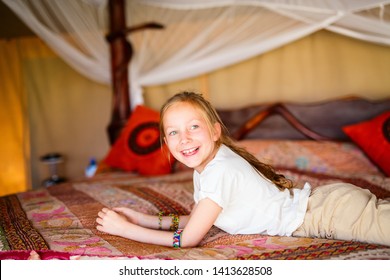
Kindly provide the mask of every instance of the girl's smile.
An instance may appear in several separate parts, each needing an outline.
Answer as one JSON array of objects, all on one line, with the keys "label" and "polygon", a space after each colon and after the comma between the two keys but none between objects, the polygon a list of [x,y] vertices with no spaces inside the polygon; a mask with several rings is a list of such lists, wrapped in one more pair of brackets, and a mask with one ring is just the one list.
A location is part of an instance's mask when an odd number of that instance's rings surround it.
[{"label": "girl's smile", "polygon": [[193,148],[181,151],[183,152],[181,153],[185,156],[190,156],[196,154],[196,153],[199,149],[199,147],[195,148]]}]

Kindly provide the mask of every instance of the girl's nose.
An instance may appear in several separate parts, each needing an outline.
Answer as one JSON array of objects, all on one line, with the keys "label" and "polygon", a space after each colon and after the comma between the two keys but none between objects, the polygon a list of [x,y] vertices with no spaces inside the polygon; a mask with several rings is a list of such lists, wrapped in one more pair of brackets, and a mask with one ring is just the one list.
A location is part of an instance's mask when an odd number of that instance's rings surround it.
[{"label": "girl's nose", "polygon": [[181,144],[185,144],[191,141],[191,140],[190,136],[188,132],[185,132],[181,134],[180,144],[181,142]]}]

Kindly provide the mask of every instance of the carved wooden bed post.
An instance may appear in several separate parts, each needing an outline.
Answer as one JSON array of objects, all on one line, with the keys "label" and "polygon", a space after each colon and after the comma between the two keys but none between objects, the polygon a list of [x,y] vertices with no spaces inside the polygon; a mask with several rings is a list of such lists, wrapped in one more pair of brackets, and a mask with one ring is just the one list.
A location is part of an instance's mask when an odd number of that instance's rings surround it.
[{"label": "carved wooden bed post", "polygon": [[126,4],[125,0],[109,0],[109,9],[110,27],[109,34],[105,37],[110,44],[111,60],[111,70],[113,94],[111,122],[107,128],[110,142],[112,145],[120,133],[121,129],[125,126],[127,120],[131,113],[131,106],[128,75],[128,68],[133,52],[131,43],[126,39],[126,35],[129,33],[149,28],[160,29],[164,27],[160,24],[152,22],[138,25],[130,28],[126,27]]},{"label": "carved wooden bed post", "polygon": [[125,34],[120,36],[121,31],[126,30],[126,20],[125,15],[126,11],[125,6],[125,0],[109,0],[110,32],[106,39],[110,42],[111,62],[111,71],[113,95],[111,121],[107,129],[109,137],[110,143],[113,144],[121,129],[125,124],[130,113],[131,109],[129,94],[128,67],[127,67],[132,55],[132,50],[131,45],[127,42]]}]

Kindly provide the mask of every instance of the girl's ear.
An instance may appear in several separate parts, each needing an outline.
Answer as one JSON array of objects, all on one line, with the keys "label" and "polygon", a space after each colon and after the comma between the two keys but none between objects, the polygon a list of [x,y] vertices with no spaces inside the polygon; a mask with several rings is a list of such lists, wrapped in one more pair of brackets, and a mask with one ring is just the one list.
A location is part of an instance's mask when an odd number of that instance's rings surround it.
[{"label": "girl's ear", "polygon": [[217,141],[219,140],[221,136],[221,130],[222,132],[221,125],[219,122],[217,122],[214,124],[214,128],[213,141]]}]

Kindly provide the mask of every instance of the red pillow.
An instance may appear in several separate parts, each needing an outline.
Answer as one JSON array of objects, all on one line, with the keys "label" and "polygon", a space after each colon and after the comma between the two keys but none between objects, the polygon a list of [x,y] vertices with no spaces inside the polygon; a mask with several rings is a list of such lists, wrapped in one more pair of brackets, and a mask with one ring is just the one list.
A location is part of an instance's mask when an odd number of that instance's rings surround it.
[{"label": "red pillow", "polygon": [[106,157],[103,162],[111,167],[121,169],[127,171],[136,171],[140,174],[145,175],[159,175],[171,173],[171,165],[174,159],[170,156],[165,143],[161,149],[159,129],[159,113],[145,106],[139,105],[134,110],[129,118],[127,123]]},{"label": "red pillow", "polygon": [[355,124],[343,127],[343,131],[370,157],[372,161],[378,165],[384,172],[388,176],[390,176],[390,111],[387,111],[376,117],[370,120]]}]

